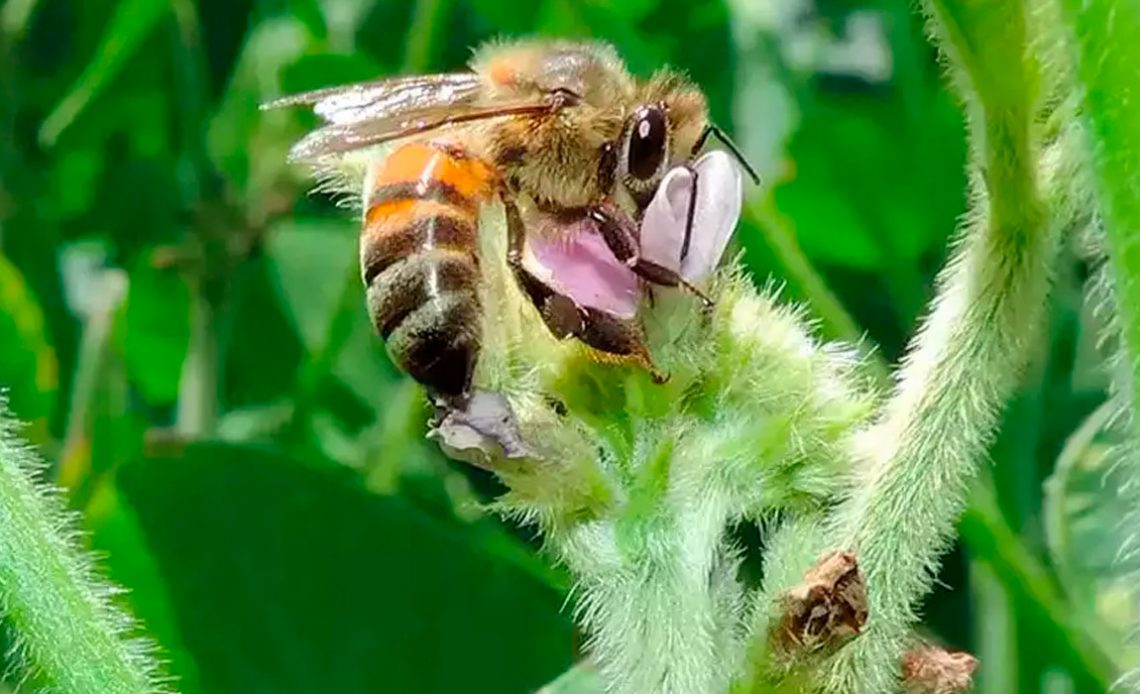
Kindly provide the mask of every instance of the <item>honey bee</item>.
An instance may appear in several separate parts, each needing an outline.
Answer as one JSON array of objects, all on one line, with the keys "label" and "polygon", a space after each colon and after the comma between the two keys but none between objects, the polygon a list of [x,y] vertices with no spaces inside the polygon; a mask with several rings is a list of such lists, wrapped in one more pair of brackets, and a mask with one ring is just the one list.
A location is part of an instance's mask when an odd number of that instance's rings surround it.
[{"label": "honey bee", "polygon": [[[692,164],[710,135],[719,137],[754,179],[755,173],[721,131],[709,121],[705,95],[680,73],[665,68],[646,80],[634,79],[610,45],[593,42],[521,40],[486,44],[475,51],[467,72],[391,78],[328,88],[280,98],[262,108],[309,105],[325,122],[293,145],[289,159],[318,167],[333,159],[395,141],[395,148],[367,160],[363,177],[360,265],[372,322],[398,366],[423,385],[437,405],[454,405],[468,398],[481,345],[480,260],[478,250],[481,206],[501,202],[507,226],[507,266],[547,327],[557,338],[576,337],[600,359],[636,365],[665,380],[652,363],[637,312],[644,289],[652,285],[684,288],[707,300],[681,268],[692,242],[696,190],[690,190],[682,228],[675,225],[668,244],[653,247],[642,238],[641,222],[668,172],[679,171],[678,185],[695,189],[700,173]],[[678,216],[662,207],[652,217]]]}]

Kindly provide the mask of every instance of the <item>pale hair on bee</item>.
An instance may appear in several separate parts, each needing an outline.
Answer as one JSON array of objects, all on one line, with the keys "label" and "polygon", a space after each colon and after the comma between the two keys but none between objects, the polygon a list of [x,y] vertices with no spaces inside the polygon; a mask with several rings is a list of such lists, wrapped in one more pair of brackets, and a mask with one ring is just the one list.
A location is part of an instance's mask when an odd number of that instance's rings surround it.
[{"label": "pale hair on bee", "polygon": [[[483,208],[501,204],[506,226],[506,262],[517,284],[555,337],[579,339],[598,359],[647,369],[659,382],[667,378],[654,367],[639,317],[642,295],[651,286],[680,287],[708,301],[697,284],[716,268],[741,212],[742,168],[758,183],[757,176],[725,134],[709,121],[705,94],[680,72],[664,68],[643,81],[631,75],[615,50],[606,43],[536,39],[489,42],[477,48],[466,72],[396,77],[285,96],[262,107],[309,106],[324,122],[293,145],[289,159],[311,166],[320,189],[359,207],[362,217],[360,255],[370,317],[397,364],[425,387],[433,401],[444,407],[462,407],[470,396],[474,371],[481,347],[484,303],[480,295],[480,234],[505,232],[480,223]],[[710,135],[729,148],[700,154]]]}]

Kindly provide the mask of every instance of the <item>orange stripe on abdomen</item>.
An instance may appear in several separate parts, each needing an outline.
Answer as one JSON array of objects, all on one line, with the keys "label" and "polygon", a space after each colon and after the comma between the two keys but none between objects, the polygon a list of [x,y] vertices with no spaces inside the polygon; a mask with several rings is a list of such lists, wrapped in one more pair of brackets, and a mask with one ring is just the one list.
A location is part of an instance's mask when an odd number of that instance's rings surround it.
[{"label": "orange stripe on abdomen", "polygon": [[380,162],[373,178],[373,193],[378,192],[385,187],[402,184],[415,186],[425,193],[432,184],[460,198],[478,200],[489,194],[493,177],[492,171],[479,160],[468,156],[460,147],[428,142],[413,142],[400,147]]},{"label": "orange stripe on abdomen", "polygon": [[467,156],[458,148],[431,143],[415,142],[403,146],[375,164],[369,176],[360,249],[361,270],[368,293],[369,312],[373,323],[399,366],[434,392],[450,397],[459,395],[467,390],[481,343],[481,310],[478,292],[478,208],[493,189],[491,172],[481,161]]},{"label": "orange stripe on abdomen", "polygon": [[442,248],[470,254],[474,263],[477,244],[478,207],[491,188],[491,175],[488,168],[479,160],[468,156],[458,147],[435,143],[413,142],[397,149],[386,158],[378,161],[368,181],[361,254],[363,276],[367,282],[393,263],[422,251]]}]

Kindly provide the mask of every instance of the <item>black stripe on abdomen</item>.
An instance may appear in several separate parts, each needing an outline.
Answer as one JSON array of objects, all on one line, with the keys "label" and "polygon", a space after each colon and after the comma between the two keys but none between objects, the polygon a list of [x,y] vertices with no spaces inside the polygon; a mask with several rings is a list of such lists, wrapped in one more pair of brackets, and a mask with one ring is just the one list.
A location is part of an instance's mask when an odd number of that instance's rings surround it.
[{"label": "black stripe on abdomen", "polygon": [[472,254],[440,248],[421,252],[393,263],[368,285],[367,294],[370,317],[397,364],[419,382],[443,395],[460,395],[468,388],[481,343],[481,314],[478,293],[478,269]]},{"label": "black stripe on abdomen", "polygon": [[424,250],[443,249],[474,253],[477,245],[477,231],[473,221],[448,215],[434,215],[420,218],[400,229],[382,230],[363,236],[361,253],[362,273],[365,284],[371,284],[373,279],[394,263]]},{"label": "black stripe on abdomen", "polygon": [[430,178],[422,181],[408,181],[384,184],[374,189],[368,198],[366,209],[370,209],[377,205],[404,200],[425,200],[443,203],[460,209],[472,215],[477,208],[477,201],[463,194],[452,185],[439,179]]}]

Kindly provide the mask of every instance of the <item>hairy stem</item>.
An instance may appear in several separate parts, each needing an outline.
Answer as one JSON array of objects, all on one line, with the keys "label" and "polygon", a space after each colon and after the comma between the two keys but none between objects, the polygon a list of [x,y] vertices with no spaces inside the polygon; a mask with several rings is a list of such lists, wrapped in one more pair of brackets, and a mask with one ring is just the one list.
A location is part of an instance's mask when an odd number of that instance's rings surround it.
[{"label": "hairy stem", "polygon": [[130,622],[107,602],[113,590],[93,575],[88,560],[77,546],[61,504],[52,491],[47,493],[32,479],[38,465],[29,451],[17,438],[6,411],[0,410],[0,558],[0,616],[14,643],[18,674],[38,691],[84,694],[148,692],[157,690],[154,677],[157,667],[142,644],[124,636]]},{"label": "hairy stem", "polygon": [[[1121,425],[1129,428],[1129,442],[1117,448],[1118,463],[1135,473],[1140,472],[1136,443],[1140,419],[1134,415],[1140,394],[1140,182],[1136,170],[1140,155],[1140,102],[1140,89],[1136,69],[1140,50],[1135,41],[1136,26],[1140,26],[1140,4],[1134,0],[1062,0],[1059,4],[1065,33],[1063,37],[1084,116],[1086,142],[1090,155],[1092,187],[1098,203],[1108,255],[1107,282],[1115,315],[1110,319],[1111,331],[1119,337],[1119,353],[1113,360],[1112,373],[1122,412]],[[1133,489],[1119,491],[1130,501],[1131,510],[1120,526],[1133,534],[1140,525],[1140,495]],[[1134,558],[1140,537],[1134,534],[1125,538],[1117,554],[1122,565]],[[1126,673],[1119,685],[1130,688],[1140,685],[1140,667]],[[1140,630],[1134,628],[1133,639]]]},{"label": "hairy stem", "polygon": [[1136,29],[1140,24],[1140,4],[1133,0],[1062,0],[1062,11],[1070,31],[1070,43],[1076,59],[1076,75],[1081,93],[1092,155],[1092,169],[1101,209],[1114,279],[1119,323],[1128,355],[1131,401],[1139,402],[1135,389],[1140,386],[1140,229],[1140,182],[1135,169],[1140,156],[1140,90],[1137,86],[1137,66],[1140,62],[1140,49],[1135,40]]},{"label": "hairy stem", "polygon": [[964,503],[968,484],[997,426],[999,411],[1015,388],[1032,349],[1040,342],[1051,268],[1058,251],[1059,228],[1049,223],[1037,185],[1037,161],[1031,130],[1037,80],[1036,65],[1027,54],[1026,18],[1019,2],[927,0],[930,29],[947,58],[967,111],[972,152],[972,210],[962,238],[941,277],[934,306],[913,342],[892,397],[866,440],[866,453],[856,492],[837,514],[837,543],[857,552],[870,592],[870,628],[834,660],[824,685],[827,690],[839,692],[883,692],[892,690],[917,603],[926,591]]}]

